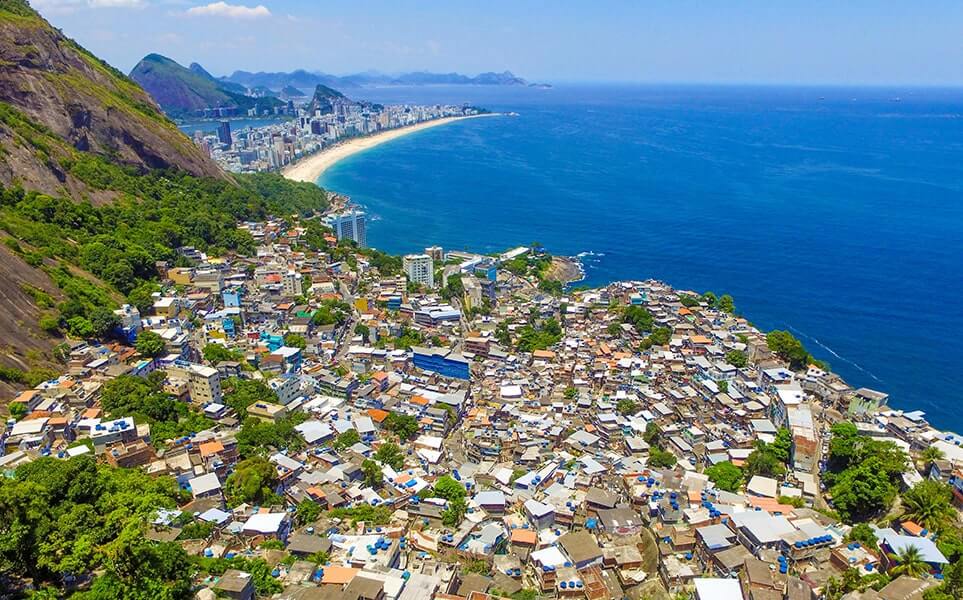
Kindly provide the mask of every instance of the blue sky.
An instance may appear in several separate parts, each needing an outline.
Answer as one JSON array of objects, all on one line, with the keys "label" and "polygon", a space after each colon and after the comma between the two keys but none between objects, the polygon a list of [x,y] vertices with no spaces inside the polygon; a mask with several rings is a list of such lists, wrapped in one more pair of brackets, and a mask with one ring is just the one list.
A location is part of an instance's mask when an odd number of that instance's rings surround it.
[{"label": "blue sky", "polygon": [[450,1],[368,0],[31,0],[35,8],[74,39],[119,68],[127,72],[144,54],[157,51],[186,65],[195,60],[217,75],[243,70],[291,70],[299,68],[342,74],[372,69],[390,73],[414,70],[477,72],[510,70],[528,79],[548,82],[587,81],[963,85],[963,3],[959,0],[894,1],[754,0],[662,0]]}]

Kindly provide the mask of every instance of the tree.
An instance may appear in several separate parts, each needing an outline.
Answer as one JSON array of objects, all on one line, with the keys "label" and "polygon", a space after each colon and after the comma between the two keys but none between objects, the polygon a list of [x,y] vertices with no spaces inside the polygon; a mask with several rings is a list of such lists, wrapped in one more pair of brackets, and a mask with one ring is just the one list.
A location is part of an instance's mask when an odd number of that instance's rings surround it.
[{"label": "tree", "polygon": [[905,546],[894,555],[889,557],[899,563],[888,571],[894,576],[903,575],[911,577],[919,577],[929,572],[929,565],[924,561],[920,550],[914,546]]},{"label": "tree", "polygon": [[767,345],[770,350],[789,363],[791,368],[795,369],[799,369],[805,366],[810,360],[810,356],[800,341],[793,336],[790,332],[781,330],[770,331],[766,336]]},{"label": "tree", "polygon": [[835,483],[830,489],[834,507],[843,519],[849,522],[865,521],[888,507],[897,494],[897,489],[887,474],[874,467],[867,461],[844,471],[834,479]]},{"label": "tree", "polygon": [[240,353],[230,349],[222,344],[216,343],[207,343],[202,350],[202,355],[205,360],[216,366],[218,363],[228,361],[236,361],[240,359]]},{"label": "tree", "polygon": [[784,475],[786,471],[785,464],[782,462],[769,450],[767,445],[760,441],[757,442],[755,450],[747,457],[745,468],[745,474],[748,479],[756,475],[761,475],[769,477],[778,477]]},{"label": "tree", "polygon": [[384,422],[384,427],[389,431],[397,435],[400,440],[409,440],[421,429],[416,418],[410,415],[395,412],[391,412],[386,418]]},{"label": "tree", "polygon": [[578,389],[572,386],[567,386],[563,393],[563,397],[568,400],[572,400],[578,397]]},{"label": "tree", "polygon": [[387,442],[382,444],[374,454],[374,458],[380,462],[389,465],[396,471],[404,468],[404,455],[399,446],[395,443]]},{"label": "tree", "polygon": [[718,301],[716,305],[718,309],[728,313],[735,313],[735,307],[733,297],[727,294],[725,294],[718,298]]},{"label": "tree", "polygon": [[80,316],[77,316],[67,319],[66,324],[69,335],[79,338],[90,338],[94,336],[94,326],[87,318]]},{"label": "tree", "polygon": [[502,347],[509,348],[511,345],[511,336],[507,321],[503,320],[496,325],[494,336],[496,340]]},{"label": "tree", "polygon": [[737,350],[733,350],[726,353],[725,358],[726,362],[738,368],[744,368],[748,363],[748,359],[745,353]]},{"label": "tree", "polygon": [[651,447],[647,464],[647,465],[656,468],[670,468],[676,465],[677,459],[673,453],[661,449],[657,447]]},{"label": "tree", "polygon": [[466,490],[463,485],[449,475],[444,475],[437,480],[433,489],[433,496],[448,500],[449,502],[458,499],[464,499],[467,494]]},{"label": "tree", "polygon": [[94,336],[101,339],[110,335],[121,323],[120,318],[114,314],[112,310],[102,307],[97,307],[91,312],[90,321]]},{"label": "tree", "polygon": [[730,492],[736,492],[741,488],[743,481],[743,473],[741,469],[728,461],[724,461],[711,466],[706,469],[705,473],[718,489]]},{"label": "tree", "polygon": [[237,464],[234,471],[228,478],[225,484],[225,495],[229,505],[236,506],[242,503],[262,504],[275,501],[279,498],[274,492],[274,488],[277,482],[277,472],[273,464],[263,457],[255,456],[241,461]]},{"label": "tree", "polygon": [[277,403],[278,399],[277,393],[262,381],[246,379],[231,378],[226,381],[224,399],[225,404],[235,410],[239,418],[243,420],[247,415],[247,408],[257,402]]},{"label": "tree", "polygon": [[463,498],[458,498],[448,502],[445,509],[442,513],[442,520],[443,524],[449,527],[457,527],[461,522],[467,510],[467,501]]},{"label": "tree", "polygon": [[128,294],[127,299],[128,303],[137,308],[142,315],[146,314],[152,308],[154,301],[152,294],[157,290],[157,285],[150,282],[144,282],[133,288]]},{"label": "tree", "polygon": [[287,333],[284,337],[284,346],[299,348],[303,350],[307,347],[307,342],[304,336],[299,334],[293,333]]},{"label": "tree", "polygon": [[295,513],[295,519],[298,525],[302,525],[303,526],[315,522],[320,516],[323,511],[320,505],[311,500],[306,499],[298,503]]},{"label": "tree", "polygon": [[711,291],[707,291],[701,296],[701,300],[706,303],[711,307],[716,305],[718,300],[715,294]]},{"label": "tree", "polygon": [[616,409],[620,414],[624,415],[628,415],[635,414],[639,409],[638,405],[632,400],[628,398],[621,398],[617,404]]},{"label": "tree", "polygon": [[861,545],[875,550],[878,546],[878,542],[874,531],[872,527],[865,523],[860,523],[852,527],[846,538],[847,541],[854,542],[859,542]]},{"label": "tree", "polygon": [[906,516],[928,530],[937,532],[941,531],[949,524],[956,520],[956,511],[952,505],[952,489],[945,483],[925,478],[903,494],[903,505],[906,512]]},{"label": "tree", "polygon": [[139,333],[135,342],[135,348],[141,355],[152,358],[159,356],[165,352],[166,344],[163,338],[158,334],[152,331],[146,330]]},{"label": "tree", "polygon": [[12,418],[18,421],[20,420],[30,412],[26,404],[17,401],[13,401],[8,404],[8,409]]},{"label": "tree", "polygon": [[793,441],[791,432],[787,427],[783,427],[778,430],[772,443],[766,447],[772,453],[775,458],[784,464],[788,464]]},{"label": "tree", "polygon": [[924,464],[927,465],[935,461],[945,459],[945,454],[939,447],[933,446],[929,446],[920,454]]},{"label": "tree", "polygon": [[361,438],[357,430],[353,429],[349,429],[338,435],[332,445],[337,450],[342,450],[360,442]]},{"label": "tree", "polygon": [[61,326],[61,318],[58,316],[53,314],[45,313],[40,316],[38,320],[38,326],[44,331],[52,335],[59,335]]},{"label": "tree", "polygon": [[679,294],[679,301],[684,307],[691,308],[699,305],[699,299],[693,296],[685,294]]},{"label": "tree", "polygon": [[384,476],[381,467],[375,462],[366,458],[362,463],[361,467],[364,477],[364,481],[367,486],[374,488],[380,486],[383,481]]},{"label": "tree", "polygon": [[622,329],[620,323],[616,322],[612,322],[607,325],[606,330],[607,334],[613,337],[617,337],[621,335]]},{"label": "tree", "polygon": [[652,331],[653,327],[653,317],[644,307],[636,305],[629,305],[624,308],[622,316],[622,322],[632,324],[638,333],[642,333]]},{"label": "tree", "polygon": [[643,439],[650,445],[656,445],[659,443],[661,436],[661,429],[655,421],[651,421],[647,423],[646,428],[643,434]]}]

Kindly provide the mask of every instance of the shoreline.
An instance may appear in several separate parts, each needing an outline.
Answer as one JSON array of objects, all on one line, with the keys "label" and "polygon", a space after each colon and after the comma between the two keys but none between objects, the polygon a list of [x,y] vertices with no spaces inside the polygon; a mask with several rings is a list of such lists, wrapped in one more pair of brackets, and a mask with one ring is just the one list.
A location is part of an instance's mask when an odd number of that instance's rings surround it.
[{"label": "shoreline", "polygon": [[384,131],[343,141],[309,156],[305,157],[281,170],[281,175],[287,179],[295,181],[316,183],[319,177],[328,169],[345,158],[399,138],[409,134],[458,121],[483,117],[499,116],[501,113],[484,113],[484,114],[444,117]]}]

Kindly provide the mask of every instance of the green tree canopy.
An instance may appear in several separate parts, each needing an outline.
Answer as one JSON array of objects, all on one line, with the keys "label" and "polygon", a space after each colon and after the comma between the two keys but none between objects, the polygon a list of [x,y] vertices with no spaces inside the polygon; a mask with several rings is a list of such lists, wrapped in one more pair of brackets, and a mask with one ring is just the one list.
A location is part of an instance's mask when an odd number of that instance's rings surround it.
[{"label": "green tree canopy", "polygon": [[275,466],[266,459],[258,455],[241,461],[235,466],[235,470],[228,478],[224,487],[225,495],[229,506],[236,506],[243,503],[248,503],[260,505],[276,501],[280,498],[273,492],[277,482],[277,472]]},{"label": "green tree canopy", "polygon": [[906,516],[930,531],[938,532],[956,521],[956,511],[952,504],[952,490],[948,484],[930,479],[925,479],[908,490],[903,494],[902,501]]},{"label": "green tree canopy", "polygon": [[148,357],[156,357],[164,354],[166,345],[164,340],[161,336],[154,332],[149,330],[144,330],[139,333],[135,342],[135,349],[142,355]]},{"label": "green tree canopy", "polygon": [[219,362],[239,361],[242,357],[240,352],[230,349],[222,344],[214,343],[207,343],[202,350],[202,355],[205,360],[216,366]]},{"label": "green tree canopy", "polygon": [[361,441],[360,434],[354,429],[348,429],[336,437],[332,445],[337,450],[342,450],[351,446]]},{"label": "green tree canopy", "polygon": [[385,419],[384,426],[387,430],[395,434],[403,441],[411,439],[420,429],[417,419],[411,415],[395,412],[391,412]]},{"label": "green tree canopy", "polygon": [[364,477],[364,481],[367,486],[375,488],[376,487],[380,487],[383,481],[383,472],[380,466],[372,460],[366,459],[362,461],[361,467]]},{"label": "green tree canopy", "polygon": [[741,469],[728,461],[724,461],[711,466],[705,470],[705,473],[718,489],[730,492],[736,492],[741,488],[743,481],[743,473]]},{"label": "green tree canopy", "polygon": [[748,365],[748,359],[745,353],[737,350],[733,350],[725,353],[725,358],[726,362],[738,368],[742,368]]},{"label": "green tree canopy", "polygon": [[380,462],[388,465],[397,471],[404,467],[404,455],[401,449],[397,444],[390,442],[385,442],[378,448],[373,457]]}]

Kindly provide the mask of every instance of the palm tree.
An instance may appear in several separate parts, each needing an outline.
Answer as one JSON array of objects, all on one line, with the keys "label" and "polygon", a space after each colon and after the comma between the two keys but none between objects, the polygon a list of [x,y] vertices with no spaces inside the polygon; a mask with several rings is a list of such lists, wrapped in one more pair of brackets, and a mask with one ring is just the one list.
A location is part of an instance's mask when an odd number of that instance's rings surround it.
[{"label": "palm tree", "polygon": [[952,504],[952,492],[948,485],[941,482],[928,479],[917,484],[903,495],[903,504],[905,508],[905,516],[931,531],[940,531],[949,523],[953,522],[957,516]]},{"label": "palm tree", "polygon": [[890,559],[898,563],[896,566],[892,567],[889,571],[893,576],[904,575],[911,577],[919,577],[929,572],[929,566],[923,559],[920,550],[914,546],[906,546],[900,550],[894,555],[889,555]]},{"label": "palm tree", "polygon": [[944,452],[940,448],[933,446],[929,446],[921,453],[921,457],[924,463],[928,465],[932,462],[937,460],[941,460],[945,458]]}]

